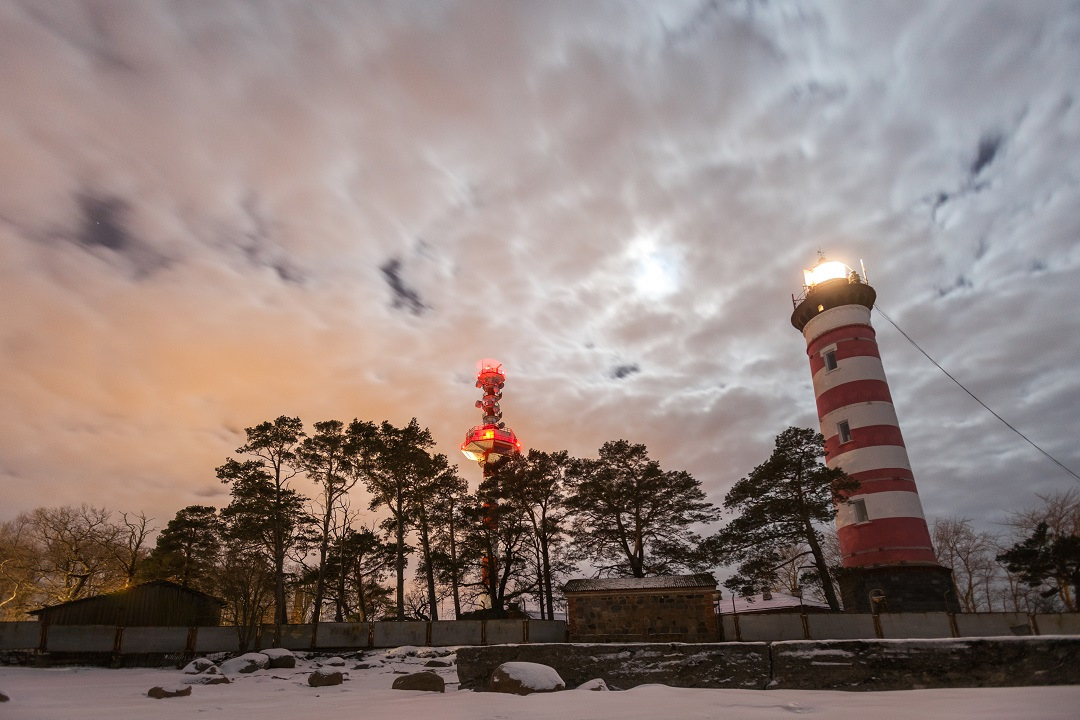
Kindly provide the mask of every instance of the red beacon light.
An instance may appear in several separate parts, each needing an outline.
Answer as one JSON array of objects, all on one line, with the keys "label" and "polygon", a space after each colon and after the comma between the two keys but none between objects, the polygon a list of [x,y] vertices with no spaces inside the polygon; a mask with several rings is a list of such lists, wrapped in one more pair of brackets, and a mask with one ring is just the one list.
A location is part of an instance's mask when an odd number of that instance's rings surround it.
[{"label": "red beacon light", "polygon": [[502,412],[499,405],[506,378],[500,363],[493,360],[482,360],[477,375],[476,387],[482,389],[483,397],[474,404],[483,414],[483,424],[470,428],[460,449],[467,458],[478,463],[487,475],[488,466],[501,458],[521,451],[521,445],[515,434],[502,420]]}]

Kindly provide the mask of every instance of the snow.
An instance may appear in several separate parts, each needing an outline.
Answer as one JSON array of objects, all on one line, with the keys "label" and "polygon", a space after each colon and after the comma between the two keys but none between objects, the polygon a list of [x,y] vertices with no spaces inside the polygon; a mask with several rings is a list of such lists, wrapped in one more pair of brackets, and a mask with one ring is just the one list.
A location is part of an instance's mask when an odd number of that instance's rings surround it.
[{"label": "snow", "polygon": [[522,687],[541,692],[553,690],[560,686],[565,687],[565,683],[555,670],[548,666],[531,662],[506,662],[500,666],[507,677],[519,682]]},{"label": "snow", "polygon": [[864,720],[868,717],[905,717],[918,717],[922,720],[993,720],[997,719],[1074,720],[1080,703],[1080,686],[922,690],[898,692],[845,692],[835,691],[678,689],[660,685],[645,685],[626,691],[537,693],[525,696],[459,691],[455,668],[436,669],[447,681],[446,694],[391,690],[391,683],[402,673],[424,669],[416,648],[387,654],[389,662],[362,671],[346,665],[346,680],[341,686],[310,688],[305,681],[318,660],[297,652],[297,668],[263,670],[233,676],[231,685],[194,686],[191,697],[152,699],[145,694],[154,686],[173,687],[190,677],[175,669],[117,669],[70,667],[47,669],[0,667],[0,691],[12,699],[0,705],[0,719],[9,720],[187,720],[194,717],[229,719],[247,717],[263,720],[290,720],[310,716],[333,718],[357,717],[358,712],[369,718],[427,717],[443,720],[479,720],[512,717],[516,720],[588,719],[593,720],[651,720],[664,717],[697,720],[725,717],[753,720],[789,718],[792,714],[816,715],[834,720]]}]

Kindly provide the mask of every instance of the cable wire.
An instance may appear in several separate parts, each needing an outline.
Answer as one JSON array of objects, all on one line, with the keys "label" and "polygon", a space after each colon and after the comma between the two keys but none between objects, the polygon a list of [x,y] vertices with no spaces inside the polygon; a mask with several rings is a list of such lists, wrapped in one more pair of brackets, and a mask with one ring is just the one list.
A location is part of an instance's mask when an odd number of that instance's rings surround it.
[{"label": "cable wire", "polygon": [[924,349],[891,319],[879,305],[875,304],[874,308],[905,338],[936,367],[974,400],[1012,431],[1074,478],[1080,481],[1080,476],[1034,442],[977,397],[927,353]]}]

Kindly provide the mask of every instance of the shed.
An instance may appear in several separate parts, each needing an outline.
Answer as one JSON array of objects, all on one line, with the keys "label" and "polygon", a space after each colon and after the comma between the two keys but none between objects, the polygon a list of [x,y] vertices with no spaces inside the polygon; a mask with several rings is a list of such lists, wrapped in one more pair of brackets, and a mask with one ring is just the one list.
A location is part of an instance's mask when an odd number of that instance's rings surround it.
[{"label": "shed", "polygon": [[567,603],[568,628],[571,642],[713,642],[720,639],[715,606],[718,596],[715,577],[708,573],[690,575],[636,578],[575,579],[567,582],[564,587]]},{"label": "shed", "polygon": [[125,627],[148,626],[216,626],[220,624],[223,601],[205,593],[164,580],[157,580],[129,587],[120,591],[80,599],[31,611],[44,625],[108,625]]}]

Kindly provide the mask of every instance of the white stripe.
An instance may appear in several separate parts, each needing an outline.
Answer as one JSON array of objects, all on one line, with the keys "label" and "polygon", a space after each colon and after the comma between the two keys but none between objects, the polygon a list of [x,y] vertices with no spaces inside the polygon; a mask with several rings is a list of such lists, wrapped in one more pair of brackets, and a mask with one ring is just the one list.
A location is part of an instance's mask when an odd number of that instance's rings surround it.
[{"label": "white stripe", "polygon": [[837,423],[846,420],[849,424],[850,429],[884,425],[899,426],[898,421],[893,404],[881,401],[872,401],[845,406],[829,413],[820,419],[820,425],[822,434],[827,440],[837,435]]},{"label": "white stripe", "polygon": [[848,325],[856,324],[871,325],[870,316],[870,309],[862,305],[856,304],[850,304],[829,309],[817,315],[806,323],[803,332],[808,347],[817,337],[831,330]]},{"label": "white stripe", "polygon": [[[918,494],[914,492],[902,491],[889,491],[856,496],[851,499],[864,501],[869,521],[891,518],[906,517],[925,519]],[[855,511],[852,503],[841,503],[838,508],[836,523],[838,529],[856,523]]]},{"label": "white stripe", "polygon": [[813,377],[815,396],[818,397],[826,391],[844,383],[869,379],[887,381],[883,367],[880,359],[873,356],[857,356],[839,360],[837,368],[830,371],[823,367]]},{"label": "white stripe", "polygon": [[911,467],[905,447],[893,445],[878,445],[854,449],[834,456],[828,459],[827,464],[829,468],[840,467],[849,474],[884,468],[902,468],[910,471]]}]

